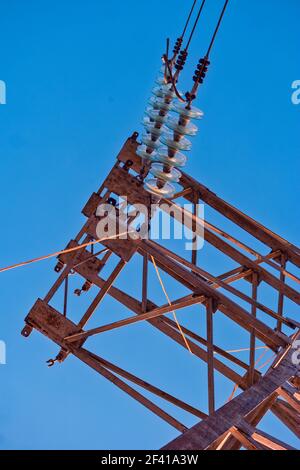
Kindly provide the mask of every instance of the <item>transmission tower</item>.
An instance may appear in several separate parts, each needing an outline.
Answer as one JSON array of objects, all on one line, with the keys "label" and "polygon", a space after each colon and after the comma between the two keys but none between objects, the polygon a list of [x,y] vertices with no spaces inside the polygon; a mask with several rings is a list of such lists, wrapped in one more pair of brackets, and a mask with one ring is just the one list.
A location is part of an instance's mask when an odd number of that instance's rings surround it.
[{"label": "transmission tower", "polygon": [[[37,300],[27,316],[22,334],[27,338],[34,328],[59,346],[60,351],[56,358],[48,361],[50,366],[63,362],[71,354],[100,374],[181,433],[175,440],[165,445],[164,449],[186,450],[291,449],[289,445],[260,429],[260,424],[266,413],[271,412],[294,434],[300,438],[300,392],[299,357],[300,325],[288,311],[300,304],[299,279],[295,272],[300,266],[300,249],[273,232],[218,196],[212,191],[178,168],[184,165],[185,157],[181,152],[190,149],[190,143],[185,135],[195,135],[197,128],[190,120],[203,117],[201,112],[192,105],[209,66],[209,56],[228,2],[226,2],[206,53],[197,66],[192,90],[183,96],[178,92],[177,81],[187,59],[188,49],[205,2],[201,5],[186,46],[182,48],[183,39],[196,3],[194,2],[183,33],[178,39],[170,59],[168,45],[163,68],[144,120],[146,131],[139,143],[137,132],[125,142],[111,171],[99,189],[92,194],[82,211],[86,219],[84,225],[59,256],[55,269],[59,275],[56,281],[44,298]],[[208,404],[205,412],[150,383],[87,349],[86,344],[90,338],[140,322],[145,322],[207,365],[207,380],[201,385],[207,388]],[[143,234],[151,229],[154,203],[156,210],[167,212],[169,217],[192,230],[195,236],[203,231],[204,242],[230,265],[231,269],[216,276],[207,270],[197,259],[197,248],[193,249],[189,260],[186,251],[179,255]],[[134,236],[100,237],[97,228],[104,216],[98,210],[104,204],[112,208],[114,221],[126,231],[137,215],[125,213],[118,201],[125,197],[132,208],[142,205],[150,217],[134,228]],[[248,335],[249,360],[244,361],[216,344],[214,332],[221,315],[226,317],[230,323]],[[110,296],[131,311],[134,315],[90,329],[86,326],[106,296]],[[114,285],[119,274],[131,263],[134,256],[142,257],[141,286],[141,295],[138,299]],[[78,322],[68,307],[70,275],[83,277],[83,287],[74,291],[79,297],[93,286],[98,292]],[[192,306],[203,311],[206,327],[205,337],[178,322],[176,311]],[[200,422],[190,429],[148,398],[150,393],[198,418]],[[149,297],[149,267],[153,264],[166,295],[167,303],[160,305]],[[216,371],[230,381],[236,392],[217,409],[216,403]],[[225,220],[230,221],[233,234],[199,217],[196,209],[199,202]],[[190,293],[171,302],[163,285],[160,270],[174,280],[174,293],[178,282]],[[273,351],[274,357],[264,373],[258,365],[256,354],[258,348]],[[265,289],[277,296],[277,308],[272,308],[261,300]],[[61,311],[51,305],[54,296],[62,289],[64,300]],[[169,110],[176,112],[179,118],[168,118]],[[193,210],[186,210],[183,201],[192,204]],[[264,248],[259,251],[251,247],[258,243]],[[103,277],[103,268],[111,273]],[[176,191],[176,183],[180,182],[180,190]],[[145,390],[145,396],[136,388]],[[165,132],[165,124],[170,132]]]}]

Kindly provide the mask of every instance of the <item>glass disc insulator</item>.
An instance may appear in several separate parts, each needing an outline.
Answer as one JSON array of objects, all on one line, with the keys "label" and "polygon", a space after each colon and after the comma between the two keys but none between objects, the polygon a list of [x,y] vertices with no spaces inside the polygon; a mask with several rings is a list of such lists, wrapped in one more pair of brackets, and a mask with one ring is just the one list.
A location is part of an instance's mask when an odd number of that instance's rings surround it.
[{"label": "glass disc insulator", "polygon": [[154,110],[162,110],[167,112],[171,110],[172,107],[172,103],[170,102],[165,102],[164,99],[153,97],[151,97],[149,101],[149,103],[153,106]]},{"label": "glass disc insulator", "polygon": [[159,188],[157,185],[157,180],[153,178],[154,179],[147,179],[144,184],[144,188],[149,192],[157,196],[158,196],[166,198],[172,197],[175,193],[175,188],[172,184],[168,183],[165,184],[163,188]]},{"label": "glass disc insulator", "polygon": [[[157,78],[155,82],[161,87],[164,85],[169,86],[167,87],[172,87],[172,85],[173,85],[169,74],[167,70],[167,74],[166,77],[167,81],[166,83],[164,75]],[[180,91],[178,91],[181,96],[182,94],[182,92]],[[175,90],[174,93],[175,95]]]},{"label": "glass disc insulator", "polygon": [[178,167],[182,167],[186,165],[187,157],[183,154],[177,151],[174,157],[170,157],[167,152],[167,149],[163,148],[161,148],[152,158],[152,154],[151,156],[151,160],[154,161],[160,162],[171,166]]},{"label": "glass disc insulator", "polygon": [[163,128],[161,127],[155,127],[155,123],[151,122],[148,117],[148,122],[145,122],[144,124],[145,128],[149,134],[150,134],[155,137],[159,138],[163,132]]},{"label": "glass disc insulator", "polygon": [[150,107],[149,106],[146,110],[146,113],[152,121],[161,123],[162,125],[167,119],[167,114],[162,115],[160,110],[156,110]]},{"label": "glass disc insulator", "polygon": [[160,146],[159,140],[152,140],[151,135],[149,134],[143,134],[142,137],[142,143],[147,147],[151,148],[155,150]]},{"label": "glass disc insulator", "polygon": [[[162,129],[163,125],[162,123],[153,121],[148,117],[146,115],[143,119],[142,123],[148,133],[154,133],[152,134],[159,137],[163,131]],[[152,128],[154,128],[153,132],[152,132]]]},{"label": "glass disc insulator", "polygon": [[170,148],[174,150],[180,150],[187,151],[191,150],[192,145],[190,141],[189,140],[185,138],[181,138],[179,141],[175,140],[174,141],[174,137],[173,133],[166,133],[162,135],[160,139],[163,144]]},{"label": "glass disc insulator", "polygon": [[204,115],[203,111],[193,106],[189,109],[186,108],[186,104],[175,102],[177,103],[173,103],[172,110],[176,112],[182,116],[188,119],[202,119]]},{"label": "glass disc insulator", "polygon": [[165,80],[164,75],[162,76],[157,77],[156,81],[155,79],[156,84],[158,84],[160,86],[165,85],[167,84]]},{"label": "glass disc insulator", "polygon": [[168,182],[179,182],[180,179],[182,175],[180,171],[179,171],[175,168],[171,168],[169,172],[165,172],[164,169],[164,165],[159,163],[153,163],[150,169],[150,173],[157,178]]},{"label": "glass disc insulator", "polygon": [[172,98],[175,96],[175,92],[171,90],[171,85],[166,84],[161,86],[153,88],[152,93],[156,96],[162,98]]},{"label": "glass disc insulator", "polygon": [[147,148],[145,145],[141,145],[137,148],[136,153],[137,155],[141,157],[144,161],[153,161],[156,157],[156,152],[154,151],[150,152],[152,153],[147,152]]},{"label": "glass disc insulator", "polygon": [[198,130],[197,126],[190,122],[189,123],[188,121],[186,125],[179,124],[179,122],[178,118],[170,117],[169,117],[166,123],[166,126],[170,129],[181,135],[187,135],[192,136],[196,135]]}]

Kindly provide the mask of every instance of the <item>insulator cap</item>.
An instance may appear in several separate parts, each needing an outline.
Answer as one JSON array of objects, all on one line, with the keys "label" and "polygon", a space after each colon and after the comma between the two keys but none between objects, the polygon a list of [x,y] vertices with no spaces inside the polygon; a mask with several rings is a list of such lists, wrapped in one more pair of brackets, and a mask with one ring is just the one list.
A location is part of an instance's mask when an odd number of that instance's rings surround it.
[{"label": "insulator cap", "polygon": [[193,106],[191,106],[187,107],[186,103],[181,103],[175,102],[172,107],[172,110],[179,114],[182,118],[189,119],[201,119],[204,115],[203,111]]},{"label": "insulator cap", "polygon": [[[159,138],[163,132],[164,129],[161,127],[156,127],[156,124],[150,121],[148,117],[148,122],[146,117],[143,122],[146,130],[153,138]],[[161,126],[160,123],[159,125]]]},{"label": "insulator cap", "polygon": [[172,184],[167,182],[163,182],[162,187],[158,187],[158,180],[155,178],[151,178],[153,179],[149,179],[145,180],[144,186],[145,190],[154,195],[160,197],[168,198],[172,197],[175,193],[176,189],[175,188]]},{"label": "insulator cap", "polygon": [[177,118],[173,117],[169,117],[166,123],[166,126],[178,134],[184,136],[184,135],[188,135],[193,136],[197,134],[198,128],[193,124],[189,122],[185,122],[184,124],[179,122]]},{"label": "insulator cap", "polygon": [[208,67],[210,64],[209,58],[205,57],[201,59],[200,60],[195,71],[195,73],[193,77],[194,82],[201,84],[203,83],[205,77],[208,70]]},{"label": "insulator cap", "polygon": [[165,171],[165,168],[163,164],[159,163],[153,163],[150,168],[150,173],[155,177],[160,180],[168,182],[179,182],[180,179],[182,175],[181,172],[174,168],[168,166],[169,171]]},{"label": "insulator cap", "polygon": [[154,141],[150,134],[143,134],[142,137],[142,143],[147,147],[154,150],[158,149],[160,145],[159,141],[155,139]]},{"label": "insulator cap", "polygon": [[[162,124],[166,121],[167,117],[167,113],[163,111],[152,109],[154,108],[148,107],[146,110],[146,114],[148,115],[148,119],[153,120],[151,121],[156,122]],[[149,121],[145,121],[146,117],[144,118],[144,122],[148,122]]]},{"label": "insulator cap", "polygon": [[167,113],[172,107],[172,102],[167,102],[163,99],[159,98],[157,98],[153,96],[153,97],[150,98],[149,102],[152,106],[154,110],[163,111]]},{"label": "insulator cap", "polygon": [[192,145],[190,141],[184,137],[179,140],[174,140],[174,134],[170,132],[171,133],[165,133],[160,137],[160,141],[170,149],[177,151],[177,150],[182,151],[180,150],[187,151],[191,150]]},{"label": "insulator cap", "polygon": [[173,50],[174,55],[177,55],[180,51],[183,41],[183,38],[181,37],[177,39]]},{"label": "insulator cap", "polygon": [[172,88],[170,84],[166,84],[161,86],[153,88],[152,92],[156,97],[166,99],[170,99],[170,100],[175,96],[175,92],[172,89]]},{"label": "insulator cap", "polygon": [[176,63],[175,66],[176,70],[180,71],[183,70],[188,54],[188,52],[184,50],[180,52]]},{"label": "insulator cap", "polygon": [[143,161],[152,161],[156,155],[157,155],[155,150],[149,148],[144,145],[139,145],[136,151],[136,154],[140,157],[141,157]]},{"label": "insulator cap", "polygon": [[170,166],[177,167],[181,167],[185,166],[187,158],[186,156],[178,151],[177,150],[175,154],[172,158],[168,155],[168,151],[163,147],[152,157],[151,155],[151,160],[154,162],[159,162]]}]

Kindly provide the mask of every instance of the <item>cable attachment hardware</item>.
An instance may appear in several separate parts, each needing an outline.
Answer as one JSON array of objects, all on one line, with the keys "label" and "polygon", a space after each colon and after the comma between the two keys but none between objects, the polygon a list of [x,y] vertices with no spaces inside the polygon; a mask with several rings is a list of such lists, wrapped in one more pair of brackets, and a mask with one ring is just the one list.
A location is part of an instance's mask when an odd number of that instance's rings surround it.
[{"label": "cable attachment hardware", "polygon": [[149,162],[145,161],[144,162],[144,163],[140,170],[139,174],[136,176],[136,180],[140,183],[143,184],[146,177],[149,172],[149,168],[150,168]]},{"label": "cable attachment hardware", "polygon": [[182,37],[179,37],[176,41],[173,51],[174,55],[174,57],[176,57],[180,51],[181,47],[182,47],[183,39]]},{"label": "cable attachment hardware", "polygon": [[76,289],[74,290],[74,294],[78,296],[79,297],[83,292],[87,292],[89,291],[93,284],[89,281],[87,280],[83,285],[81,289]]},{"label": "cable attachment hardware", "polygon": [[57,361],[53,359],[50,359],[45,362],[48,364],[48,367],[53,367]]},{"label": "cable attachment hardware", "polygon": [[197,68],[193,77],[193,81],[196,83],[201,84],[203,83],[205,77],[208,70],[208,66],[210,65],[210,62],[207,56],[203,57],[205,58],[201,58],[197,66]]},{"label": "cable attachment hardware", "polygon": [[139,135],[139,133],[137,132],[133,132],[132,137],[131,135],[130,139],[132,142],[136,142]]},{"label": "cable attachment hardware", "polygon": [[184,67],[188,56],[188,52],[185,50],[184,50],[180,52],[176,63],[175,66],[176,70],[178,71],[182,71]]},{"label": "cable attachment hardware", "polygon": [[60,363],[64,361],[67,357],[69,353],[69,352],[63,349],[62,348],[58,354],[55,359],[50,359],[45,362],[48,364],[48,367],[53,367],[56,363]]},{"label": "cable attachment hardware", "polygon": [[188,104],[187,109],[190,107],[192,100],[193,102],[196,98],[196,94],[192,94],[192,93],[188,91],[189,92],[186,92],[185,96]]},{"label": "cable attachment hardware", "polygon": [[64,265],[64,263],[60,260],[59,260],[54,269],[55,272],[58,273],[63,269]]},{"label": "cable attachment hardware", "polygon": [[129,159],[129,160],[126,161],[123,166],[123,169],[128,172],[129,170],[133,165],[133,161]]},{"label": "cable attachment hardware", "polygon": [[144,182],[145,176],[145,172],[144,168],[145,168],[144,166],[141,170],[141,171],[135,178],[138,183],[143,184]]},{"label": "cable attachment hardware", "polygon": [[112,205],[114,207],[116,207],[117,203],[117,200],[115,198],[111,197],[110,196],[107,200],[107,204]]}]

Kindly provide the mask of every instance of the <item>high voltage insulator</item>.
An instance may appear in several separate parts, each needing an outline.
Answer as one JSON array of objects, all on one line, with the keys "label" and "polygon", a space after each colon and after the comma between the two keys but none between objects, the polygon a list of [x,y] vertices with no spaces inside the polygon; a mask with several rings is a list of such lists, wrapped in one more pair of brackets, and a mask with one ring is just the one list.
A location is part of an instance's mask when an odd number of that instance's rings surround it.
[{"label": "high voltage insulator", "polygon": [[[194,0],[182,33],[175,43],[173,51],[173,58],[171,61],[166,56],[165,65],[161,68],[162,75],[156,80],[157,86],[152,91],[153,95],[149,101],[150,106],[146,107],[145,116],[143,122],[146,132],[142,137],[142,143],[137,150],[137,154],[141,157],[144,164],[141,174],[141,179],[147,166],[154,177],[155,178],[145,181],[145,188],[150,192],[159,195],[169,196],[174,194],[175,189],[173,185],[168,182],[173,181],[178,182],[181,175],[177,168],[185,165],[186,157],[178,151],[190,149],[190,143],[185,139],[183,139],[183,126],[177,126],[173,119],[168,120],[168,115],[172,108],[173,102],[179,92],[175,89],[178,76],[184,67],[188,53],[186,48],[181,52],[183,40],[191,19],[197,0]],[[205,0],[204,0],[199,12],[191,36],[190,34],[189,43],[193,34],[201,13]],[[176,78],[172,77],[172,70],[177,57],[176,68],[177,74]],[[166,148],[161,145],[164,138],[164,134],[168,144]],[[174,131],[174,138],[167,133],[168,128]],[[172,141],[179,142],[172,149]],[[169,39],[167,42],[167,56],[169,47]],[[190,132],[194,133],[194,128],[189,128]]]},{"label": "high voltage insulator", "polygon": [[[149,172],[153,177],[145,181],[145,189],[151,193],[158,196],[171,197],[175,194],[175,186],[171,183],[178,183],[181,177],[181,172],[177,169],[184,166],[186,162],[186,156],[180,152],[191,150],[192,144],[185,136],[193,136],[197,134],[198,129],[196,125],[191,122],[192,119],[200,119],[204,116],[202,111],[185,103],[180,103],[177,98],[174,89],[174,85],[166,83],[164,77],[160,77],[155,81],[158,85],[153,88],[152,92],[154,96],[150,98],[149,103],[151,105],[146,108],[143,124],[145,128],[146,132],[142,137],[142,144],[137,148],[137,153],[142,159],[145,165],[149,167]],[[179,115],[179,118],[169,115],[171,111]],[[160,71],[164,72],[164,68]]]},{"label": "high voltage insulator", "polygon": [[[198,127],[190,121],[194,119],[200,119],[204,116],[202,111],[192,106],[192,102],[196,98],[198,89],[203,82],[210,64],[209,56],[229,0],[226,0],[213,35],[206,55],[199,61],[193,77],[194,85],[191,91],[186,93],[185,100],[177,89],[178,78],[185,65],[188,55],[188,50],[206,0],[202,0],[201,5],[185,48],[180,50],[183,42],[183,38],[190,20],[196,1],[194,2],[182,36],[178,38],[173,49],[174,55],[172,59],[168,59],[169,41],[167,39],[167,53],[164,57],[165,65],[161,71],[163,75],[156,80],[157,86],[153,88],[152,92],[154,96],[150,99],[143,122],[146,132],[142,137],[142,143],[137,150],[137,154],[141,157],[144,164],[139,178],[144,182],[145,190],[159,197],[173,197],[176,189],[173,183],[178,183],[182,175],[179,169],[185,165],[186,157],[182,152],[191,150],[192,142],[185,137],[197,135]],[[145,167],[152,176],[144,181]],[[170,112],[176,113],[180,117],[169,116]],[[175,67],[176,72],[172,73]]]},{"label": "high voltage insulator", "polygon": [[[169,112],[172,106],[172,102],[175,96],[175,92],[172,88],[172,84],[165,83],[164,77],[159,77],[156,81],[158,85],[153,88],[152,93],[154,96],[151,97],[149,101],[150,106],[146,108],[145,116],[143,119],[143,124],[147,132],[142,137],[142,141],[143,145],[139,146],[136,153],[141,157],[146,165],[156,160],[157,155],[157,151],[161,145],[159,139],[164,130],[164,123],[165,123]],[[161,71],[164,72],[164,66]]]},{"label": "high voltage insulator", "polygon": [[[181,172],[177,169],[184,166],[186,162],[186,156],[181,152],[191,150],[192,144],[185,136],[195,136],[198,130],[197,126],[191,122],[194,119],[201,119],[203,116],[203,112],[197,108],[190,106],[186,103],[180,103],[175,94],[173,85],[164,83],[160,77],[156,82],[161,84],[152,90],[153,96],[149,102],[152,106],[147,107],[143,122],[146,132],[142,137],[142,145],[138,147],[137,153],[149,168],[149,172],[153,177],[145,181],[145,189],[156,196],[171,197],[175,194],[175,186],[171,183],[178,183],[181,177]],[[170,111],[176,114],[170,116]],[[175,116],[179,114],[179,119]]]},{"label": "high voltage insulator", "polygon": [[156,139],[155,144],[155,152],[151,152],[148,159],[150,164],[149,172],[155,177],[145,180],[145,189],[158,196],[171,197],[175,194],[175,186],[171,183],[178,183],[181,177],[181,173],[178,169],[186,164],[186,158],[182,151],[189,151],[193,145],[185,136],[192,136],[196,135],[198,128],[190,121],[193,119],[201,119],[204,113],[195,107],[187,107],[187,105],[175,101],[172,106],[171,110],[179,115],[179,119],[175,117],[165,115],[159,131],[159,135],[155,134],[163,145],[160,147]]}]

